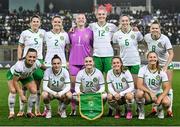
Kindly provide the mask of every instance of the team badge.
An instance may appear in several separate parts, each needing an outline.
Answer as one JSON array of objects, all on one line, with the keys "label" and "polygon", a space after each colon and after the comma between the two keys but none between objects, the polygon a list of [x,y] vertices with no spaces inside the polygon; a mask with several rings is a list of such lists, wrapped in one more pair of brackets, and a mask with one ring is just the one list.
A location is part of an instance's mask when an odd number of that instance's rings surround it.
[{"label": "team badge", "polygon": [[109,31],[109,27],[107,25],[105,28],[105,31]]},{"label": "team badge", "polygon": [[124,77],[120,80],[123,82],[126,82],[126,79]]},{"label": "team badge", "polygon": [[103,103],[102,98],[100,93],[88,93],[86,94],[81,94],[79,98],[79,110],[81,117],[82,117],[88,120],[94,120],[102,116],[103,114]]},{"label": "team badge", "polygon": [[64,40],[64,37],[62,36],[60,36],[60,40]]},{"label": "team badge", "polygon": [[160,81],[160,76],[158,74],[156,77],[156,80]]},{"label": "team badge", "polygon": [[96,83],[98,82],[98,78],[94,77],[96,78],[93,78],[93,82]]},{"label": "team badge", "polygon": [[130,37],[132,38],[130,39],[135,39],[135,35],[133,34],[132,33]]},{"label": "team badge", "polygon": [[43,38],[43,35],[41,34],[38,35],[40,36],[38,37]]},{"label": "team badge", "polygon": [[66,81],[65,80],[64,77],[61,77],[60,80],[62,82]]},{"label": "team badge", "polygon": [[162,44],[161,43],[160,41],[157,45],[159,48],[163,48]]}]

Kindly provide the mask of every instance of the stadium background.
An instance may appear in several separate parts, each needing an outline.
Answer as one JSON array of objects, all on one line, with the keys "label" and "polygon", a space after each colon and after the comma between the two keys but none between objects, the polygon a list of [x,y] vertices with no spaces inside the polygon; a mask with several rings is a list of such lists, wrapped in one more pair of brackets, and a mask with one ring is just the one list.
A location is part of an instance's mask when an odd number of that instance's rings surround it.
[{"label": "stadium background", "polygon": [[[149,24],[155,20],[159,20],[161,24],[162,28],[162,32],[169,37],[173,46],[175,54],[173,61],[176,69],[180,69],[180,4],[180,0],[118,0],[0,0],[0,69],[0,83],[1,81],[0,90],[3,90],[0,93],[0,125],[24,125],[20,122],[31,122],[26,119],[24,120],[18,120],[14,122],[8,122],[7,117],[8,112],[7,105],[7,95],[8,93],[6,84],[6,69],[3,68],[8,68],[16,62],[17,58],[17,46],[20,33],[24,30],[28,28],[29,20],[30,16],[34,14],[39,14],[42,18],[42,24],[41,28],[45,29],[47,31],[51,29],[51,25],[50,20],[52,16],[57,14],[62,16],[64,20],[64,28],[67,32],[74,23],[74,18],[76,14],[82,12],[86,14],[87,20],[88,23],[96,21],[94,13],[93,13],[99,5],[105,5],[111,12],[108,16],[108,21],[118,25],[118,19],[121,14],[126,14],[130,15],[132,25],[137,26],[143,35],[147,33],[149,28]],[[73,123],[69,124],[69,121],[74,121],[72,117],[70,120],[66,120],[59,124],[55,124],[58,118],[53,119],[51,124],[46,121],[45,124],[47,125],[108,125],[107,121],[111,125],[152,125],[148,121],[151,120],[153,126],[154,125],[180,125],[180,122],[178,122],[178,109],[173,120],[169,119],[165,121],[161,122],[158,120],[153,119],[146,120],[142,122],[135,121],[127,123],[127,121],[123,120],[119,123],[111,119],[106,118],[102,121],[97,121],[96,124],[89,122],[83,120],[78,117],[79,121],[77,124]],[[176,84],[174,87],[180,90],[178,83],[180,82],[178,78],[180,74],[178,70],[174,73],[173,85]],[[144,55],[145,51],[141,45],[140,46],[139,50],[141,58],[144,63],[145,61]],[[40,119],[31,124],[24,124],[27,125],[41,125],[40,121],[42,120],[44,123],[44,118],[40,118]],[[174,109],[180,106],[178,102],[178,96],[177,92],[175,90],[175,99],[177,99],[176,103],[174,105]],[[6,116],[2,116],[3,113]]]}]

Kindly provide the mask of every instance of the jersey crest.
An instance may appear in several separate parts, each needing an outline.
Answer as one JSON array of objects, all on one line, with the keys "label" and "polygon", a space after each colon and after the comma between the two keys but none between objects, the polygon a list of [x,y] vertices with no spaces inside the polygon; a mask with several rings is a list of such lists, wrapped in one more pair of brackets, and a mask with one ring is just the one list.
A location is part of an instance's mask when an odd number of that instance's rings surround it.
[{"label": "jersey crest", "polygon": [[126,79],[124,77],[120,80],[123,82],[126,82]]},{"label": "jersey crest", "polygon": [[156,80],[160,81],[160,76],[158,74],[156,77]]},{"label": "jersey crest", "polygon": [[109,31],[109,27],[107,25],[105,28],[105,31]]},{"label": "jersey crest", "polygon": [[60,40],[64,40],[64,37],[62,36],[60,36]]},{"label": "jersey crest", "polygon": [[94,77],[96,78],[93,78],[93,82],[96,83],[98,82],[98,78]]},{"label": "jersey crest", "polygon": [[159,48],[163,48],[162,44],[161,43],[160,41],[157,45]]},{"label": "jersey crest", "polygon": [[133,34],[132,33],[130,37],[132,38],[130,39],[135,39],[135,35]]},{"label": "jersey crest", "polygon": [[43,38],[43,34],[39,34],[39,37],[42,38]]},{"label": "jersey crest", "polygon": [[65,80],[64,77],[61,77],[60,80],[62,82],[66,81]]}]

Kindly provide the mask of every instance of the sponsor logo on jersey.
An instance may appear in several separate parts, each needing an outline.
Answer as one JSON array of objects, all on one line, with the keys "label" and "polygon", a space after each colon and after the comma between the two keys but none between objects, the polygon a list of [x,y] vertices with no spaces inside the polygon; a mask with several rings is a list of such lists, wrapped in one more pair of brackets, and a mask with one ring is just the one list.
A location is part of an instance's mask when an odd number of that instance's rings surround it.
[{"label": "sponsor logo on jersey", "polygon": [[64,77],[61,77],[60,80],[62,82],[66,81],[65,80]]},{"label": "sponsor logo on jersey", "polygon": [[124,77],[120,80],[123,82],[126,82],[126,79]]},{"label": "sponsor logo on jersey", "polygon": [[48,39],[51,39],[53,37],[49,36]]},{"label": "sponsor logo on jersey", "polygon": [[133,34],[132,33],[130,37],[132,38],[130,39],[135,39],[135,35]]},{"label": "sponsor logo on jersey", "polygon": [[117,39],[121,40],[122,38],[122,36],[121,36]]},{"label": "sponsor logo on jersey", "polygon": [[60,36],[60,40],[64,40],[64,37],[62,36]]}]

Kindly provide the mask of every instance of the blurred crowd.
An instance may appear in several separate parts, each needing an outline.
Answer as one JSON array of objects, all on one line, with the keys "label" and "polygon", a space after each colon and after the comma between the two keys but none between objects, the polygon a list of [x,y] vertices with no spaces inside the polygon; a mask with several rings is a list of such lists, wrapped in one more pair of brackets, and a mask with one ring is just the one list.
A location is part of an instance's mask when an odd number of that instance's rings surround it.
[{"label": "blurred crowd", "polygon": [[[162,33],[168,36],[171,41],[172,45],[180,45],[180,14],[178,13],[170,13],[167,11],[163,11],[157,10],[150,14],[148,12],[144,11],[130,11],[122,12],[122,14],[126,14],[130,15],[130,17],[132,25],[136,27],[144,34],[148,33],[150,24],[155,20],[159,21],[161,25]],[[0,14],[0,44],[6,44],[10,45],[17,44],[19,39],[19,36],[21,32],[29,27],[29,23],[30,17],[36,12],[32,11],[27,11],[23,10],[25,11],[19,12],[15,11],[11,13],[6,13]],[[63,21],[64,30],[67,31],[71,28],[74,23],[74,18],[73,18],[75,14],[73,14],[69,11],[60,11],[58,15],[62,15]],[[50,13],[44,13],[42,14],[38,14],[40,15],[42,19],[42,23],[41,28],[46,30],[48,32],[51,28],[51,17],[58,14]],[[114,23],[114,24],[118,25],[119,17],[121,15],[113,14],[109,14],[108,18],[108,22]],[[89,24],[88,23],[96,21],[95,15],[92,13],[86,13],[87,21],[87,25]]]}]

